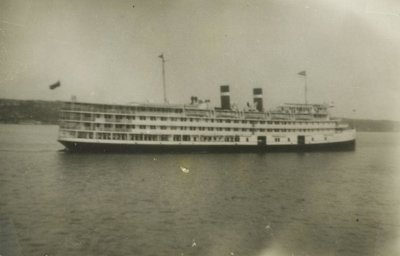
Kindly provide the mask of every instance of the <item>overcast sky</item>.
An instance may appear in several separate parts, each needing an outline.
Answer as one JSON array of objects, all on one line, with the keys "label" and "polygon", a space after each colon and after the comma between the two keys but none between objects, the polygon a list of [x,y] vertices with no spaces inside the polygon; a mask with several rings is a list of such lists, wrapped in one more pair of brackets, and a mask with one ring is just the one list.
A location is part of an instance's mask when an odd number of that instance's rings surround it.
[{"label": "overcast sky", "polygon": [[[167,95],[170,103],[187,103],[192,95],[211,100],[214,105],[219,105],[219,85],[230,84],[232,101],[242,107],[252,99],[252,87],[263,87],[266,108],[271,108],[285,102],[304,102],[304,79],[296,73],[307,69],[309,103],[334,102],[336,116],[363,118],[400,120],[400,0],[267,0],[255,1],[211,0],[207,1],[175,0],[162,1],[148,0],[0,0],[0,98],[58,100],[68,100],[73,94],[81,101],[115,103],[142,102],[161,102],[163,98],[160,53],[166,57]],[[61,88],[49,90],[48,85],[61,80]]]}]

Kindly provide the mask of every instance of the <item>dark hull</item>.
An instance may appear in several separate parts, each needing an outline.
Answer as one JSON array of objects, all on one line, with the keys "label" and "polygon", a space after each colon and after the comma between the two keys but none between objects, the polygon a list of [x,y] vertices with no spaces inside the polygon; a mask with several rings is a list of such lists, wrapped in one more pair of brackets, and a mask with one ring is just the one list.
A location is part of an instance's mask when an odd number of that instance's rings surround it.
[{"label": "dark hull", "polygon": [[172,145],[160,145],[116,144],[96,143],[76,142],[58,141],[66,147],[69,152],[93,152],[106,153],[110,152],[139,153],[163,153],[161,152],[169,153],[180,152],[184,153],[195,152],[213,152],[220,153],[243,152],[299,152],[322,151],[355,151],[355,140],[350,141],[320,144],[292,145],[278,145],[256,146],[230,145]]}]

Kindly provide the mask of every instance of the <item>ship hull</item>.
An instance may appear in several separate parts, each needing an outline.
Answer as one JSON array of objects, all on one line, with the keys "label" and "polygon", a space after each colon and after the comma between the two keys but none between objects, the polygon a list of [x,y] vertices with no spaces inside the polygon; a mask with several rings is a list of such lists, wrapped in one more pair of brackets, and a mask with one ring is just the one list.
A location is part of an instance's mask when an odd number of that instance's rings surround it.
[{"label": "ship hull", "polygon": [[300,152],[323,151],[355,151],[355,140],[327,143],[295,145],[267,145],[263,146],[251,145],[159,145],[129,144],[81,142],[67,141],[59,140],[66,148],[68,152],[88,152],[107,153],[111,152],[136,153],[173,153],[178,152],[182,153],[201,152],[229,153],[236,152]]}]

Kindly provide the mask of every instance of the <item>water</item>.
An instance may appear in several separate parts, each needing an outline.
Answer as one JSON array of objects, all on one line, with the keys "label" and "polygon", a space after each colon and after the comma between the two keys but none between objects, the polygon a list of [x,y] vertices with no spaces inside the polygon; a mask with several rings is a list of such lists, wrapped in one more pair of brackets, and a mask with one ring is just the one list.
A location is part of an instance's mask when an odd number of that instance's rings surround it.
[{"label": "water", "polygon": [[[0,125],[0,255],[184,255],[253,255],[257,256],[342,255],[400,255],[400,174],[398,157],[400,150],[399,135],[394,133],[358,133],[357,149],[353,152],[242,154],[72,154],[61,152],[62,146],[56,142],[57,126]],[[182,172],[179,166],[185,166],[191,171],[187,174]]]}]

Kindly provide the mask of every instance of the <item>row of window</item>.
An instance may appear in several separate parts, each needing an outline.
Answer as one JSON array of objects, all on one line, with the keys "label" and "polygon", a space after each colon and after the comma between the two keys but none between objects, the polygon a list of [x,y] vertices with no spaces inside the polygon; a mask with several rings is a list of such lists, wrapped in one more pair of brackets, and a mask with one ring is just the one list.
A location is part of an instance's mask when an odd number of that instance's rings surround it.
[{"label": "row of window", "polygon": [[[274,140],[275,142],[279,142],[283,141],[284,138],[277,137],[275,137]],[[285,138],[287,141],[288,142],[292,141],[291,140],[290,138]],[[314,141],[314,137],[311,137],[311,141]],[[325,142],[327,139],[326,135],[324,138]]]},{"label": "row of window", "polygon": [[[166,113],[183,113],[184,110],[181,108],[165,108],[161,107],[139,106],[122,106],[100,105],[96,105],[71,103],[65,105],[64,109],[68,111],[85,111],[90,112],[113,113],[120,114],[118,113],[129,114],[134,114],[137,112],[143,112]],[[280,113],[272,113],[274,114],[297,113],[308,114],[312,113],[311,108],[286,107],[279,108]],[[326,108],[314,108],[315,114],[326,115]],[[195,113],[199,113],[203,114],[204,111],[186,110]]]},{"label": "row of window", "polygon": [[103,112],[126,113],[135,113],[136,111],[147,112],[170,113],[181,113],[184,111],[180,108],[164,108],[156,107],[134,106],[122,106],[100,105],[83,104],[77,103],[70,103],[65,105],[63,109],[70,111],[78,111],[99,112]]},{"label": "row of window", "polygon": [[[120,140],[127,141],[125,140],[136,141],[183,141],[215,142],[240,142],[240,136],[210,136],[188,135],[158,135],[136,134],[114,133],[97,133],[95,138],[101,140]],[[77,137],[87,139],[93,139],[93,133],[87,132],[78,132]]]},{"label": "row of window", "polygon": [[[97,133],[95,138],[101,140],[117,140],[128,141],[126,140],[135,141],[173,141],[177,142],[182,141],[189,142],[187,141],[202,142],[240,142],[240,136],[214,136],[192,135],[159,135],[137,134],[115,133]],[[93,139],[93,133],[89,132],[78,132],[77,137],[85,139]],[[283,140],[290,142],[292,138],[285,138],[275,137],[274,140],[276,142],[283,142]],[[327,138],[325,135],[324,139],[326,142]],[[314,141],[313,136],[310,141]],[[249,140],[247,137],[246,139],[247,143]]]},{"label": "row of window", "polygon": [[[206,121],[204,122],[219,123],[253,124],[286,125],[309,125],[328,124],[332,124],[332,122],[309,122],[287,121],[257,121],[251,120],[225,119],[218,119],[196,118],[189,118],[183,117],[179,118],[175,117],[166,117],[144,116],[138,116],[138,120],[143,121],[149,120],[152,121],[168,121],[195,122]],[[74,120],[81,121],[79,120],[88,121],[95,121],[95,117],[98,118],[102,118],[100,115],[90,116],[90,114],[85,114],[82,116],[79,115],[79,113],[66,113],[60,117],[65,120]],[[133,120],[137,120],[135,116],[116,116],[113,119],[112,115],[104,115],[104,120],[107,122],[128,122]]]},{"label": "row of window", "polygon": [[[89,123],[85,123],[84,128],[86,130],[90,130],[123,131],[127,132],[134,129],[149,130],[158,130],[156,129],[165,130],[179,130],[202,131],[223,131],[232,132],[230,131],[239,132],[299,132],[310,132],[327,131],[334,130],[330,128],[308,129],[276,129],[254,128],[240,128],[218,127],[202,127],[170,126],[158,126],[148,125],[150,126],[142,125],[115,125],[115,129],[111,124],[104,124],[103,126],[97,123],[94,127]],[[79,129],[82,127],[77,124],[63,123],[60,128],[71,129]]]}]

